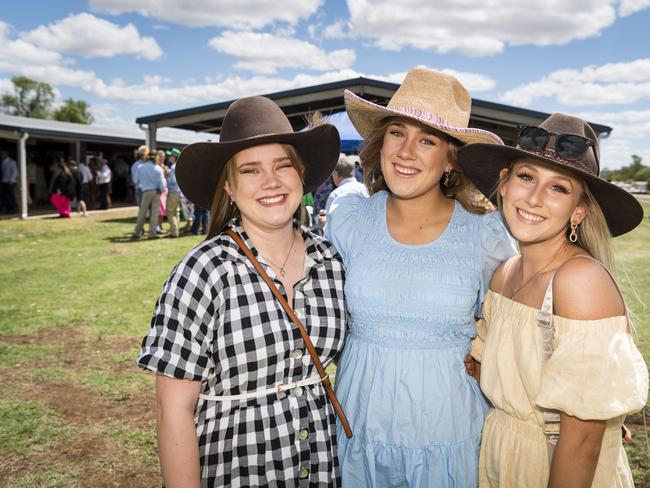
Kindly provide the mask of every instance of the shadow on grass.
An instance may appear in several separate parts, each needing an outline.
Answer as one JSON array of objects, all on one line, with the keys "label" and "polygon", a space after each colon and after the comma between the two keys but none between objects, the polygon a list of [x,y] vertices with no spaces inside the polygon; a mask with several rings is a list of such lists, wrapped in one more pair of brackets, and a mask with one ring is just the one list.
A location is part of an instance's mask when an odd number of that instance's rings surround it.
[{"label": "shadow on grass", "polygon": [[134,238],[133,234],[129,234],[118,236],[110,236],[103,239],[107,241],[113,243],[121,243],[126,244],[144,242],[148,242],[160,240],[164,241],[181,239],[185,237],[197,237],[191,233],[184,233],[177,237],[172,237],[168,234],[159,235],[154,238],[150,238],[146,235],[139,238]]},{"label": "shadow on grass", "polygon": [[99,220],[98,223],[105,224],[135,224],[137,220],[137,216],[133,216],[135,217],[125,217]]}]

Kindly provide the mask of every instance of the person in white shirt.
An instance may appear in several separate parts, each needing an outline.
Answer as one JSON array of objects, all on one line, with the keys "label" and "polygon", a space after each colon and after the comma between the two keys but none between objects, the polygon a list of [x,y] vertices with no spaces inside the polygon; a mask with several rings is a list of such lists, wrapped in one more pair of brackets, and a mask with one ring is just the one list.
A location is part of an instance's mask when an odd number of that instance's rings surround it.
[{"label": "person in white shirt", "polygon": [[110,186],[112,177],[112,173],[108,165],[108,161],[105,159],[101,159],[100,167],[96,176],[96,181],[99,191],[100,209],[104,210],[110,208],[110,198],[109,200]]},{"label": "person in white shirt", "polygon": [[131,175],[131,180],[134,187],[135,204],[140,207],[142,196],[142,191],[136,182],[136,176],[138,169],[147,159],[150,151],[148,146],[144,145],[140,145],[137,150],[137,157],[136,161],[132,164],[130,169]]},{"label": "person in white shirt", "polygon": [[327,200],[325,209],[327,214],[329,214],[333,202],[340,196],[351,193],[358,193],[368,198],[368,192],[364,184],[357,181],[355,177],[355,164],[353,159],[349,156],[342,154],[339,159],[332,173],[332,179],[336,187],[330,194]]}]

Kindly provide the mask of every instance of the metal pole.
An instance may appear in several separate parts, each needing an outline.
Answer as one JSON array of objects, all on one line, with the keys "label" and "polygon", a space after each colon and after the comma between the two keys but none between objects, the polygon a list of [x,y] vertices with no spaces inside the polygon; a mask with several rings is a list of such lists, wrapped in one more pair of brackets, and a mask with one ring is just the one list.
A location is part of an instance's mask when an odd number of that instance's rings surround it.
[{"label": "metal pole", "polygon": [[23,132],[18,141],[18,153],[20,172],[19,170],[20,182],[20,218],[24,220],[28,218],[28,192],[26,168],[26,141],[30,135],[26,132]]},{"label": "metal pole", "polygon": [[147,134],[146,143],[147,145],[150,149],[152,151],[156,149],[156,142],[157,125],[155,124],[148,124],[147,129]]}]

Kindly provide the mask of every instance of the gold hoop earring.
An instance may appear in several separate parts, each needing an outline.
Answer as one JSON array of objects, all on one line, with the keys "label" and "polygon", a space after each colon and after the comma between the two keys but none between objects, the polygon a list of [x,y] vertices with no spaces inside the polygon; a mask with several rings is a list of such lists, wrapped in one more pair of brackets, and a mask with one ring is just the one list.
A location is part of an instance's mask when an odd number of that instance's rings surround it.
[{"label": "gold hoop earring", "polygon": [[451,170],[447,169],[444,171],[445,177],[443,183],[445,187],[449,187],[449,177],[451,173]]},{"label": "gold hoop earring", "polygon": [[569,237],[569,241],[572,243],[576,243],[578,239],[577,230],[578,224],[571,222],[570,225],[571,231]]}]

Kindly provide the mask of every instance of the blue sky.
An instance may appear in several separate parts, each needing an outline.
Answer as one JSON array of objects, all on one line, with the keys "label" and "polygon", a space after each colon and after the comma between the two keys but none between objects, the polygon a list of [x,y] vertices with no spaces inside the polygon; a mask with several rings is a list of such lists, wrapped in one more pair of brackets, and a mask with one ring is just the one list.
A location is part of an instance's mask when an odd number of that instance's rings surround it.
[{"label": "blue sky", "polygon": [[50,83],[56,90],[58,101],[71,97],[88,101],[98,126],[133,126],[136,117],[160,112],[355,77],[364,76],[400,83],[407,69],[418,65],[454,73],[476,98],[547,112],[561,111],[614,127],[610,138],[602,142],[602,167],[615,168],[629,163],[634,153],[650,165],[650,0],[550,0],[542,2],[519,0],[485,0],[476,3],[465,0],[271,0],[97,0],[71,1],[27,0],[14,3],[0,14],[0,93],[11,89],[10,77],[19,74]]}]

